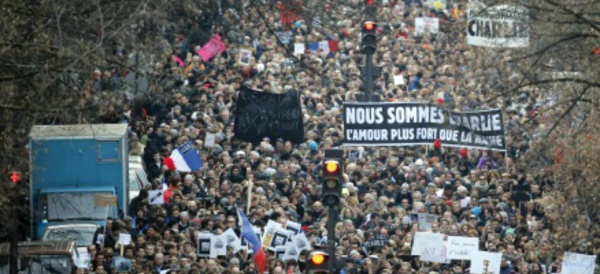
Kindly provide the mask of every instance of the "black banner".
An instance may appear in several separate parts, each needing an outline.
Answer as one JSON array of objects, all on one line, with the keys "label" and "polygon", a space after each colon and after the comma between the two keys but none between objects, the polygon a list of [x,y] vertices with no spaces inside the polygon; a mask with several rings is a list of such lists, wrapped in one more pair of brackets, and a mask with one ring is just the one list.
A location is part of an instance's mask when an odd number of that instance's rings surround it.
[{"label": "black banner", "polygon": [[259,143],[264,137],[268,137],[273,141],[278,138],[291,141],[296,144],[304,142],[304,135],[303,120],[300,102],[297,91],[291,91],[286,94],[274,94],[252,90],[243,86],[238,95],[236,103],[234,135],[237,139],[254,143]]},{"label": "black banner", "polygon": [[431,145],[438,137],[444,146],[457,147],[464,147],[505,151],[504,127],[502,114],[501,110],[487,110],[468,112],[454,112],[448,111],[437,105],[414,103],[350,103],[344,105],[344,146],[396,146]]}]

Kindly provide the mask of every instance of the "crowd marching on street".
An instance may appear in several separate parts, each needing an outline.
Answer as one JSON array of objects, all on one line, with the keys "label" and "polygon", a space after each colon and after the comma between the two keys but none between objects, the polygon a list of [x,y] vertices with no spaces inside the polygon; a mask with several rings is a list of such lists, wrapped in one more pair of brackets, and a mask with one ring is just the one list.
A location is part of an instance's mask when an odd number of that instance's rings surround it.
[{"label": "crowd marching on street", "polygon": [[[363,55],[359,52],[362,1],[344,1],[344,5],[325,5],[327,10],[315,11],[311,19],[288,7],[292,1],[223,0],[210,29],[193,18],[181,18],[182,30],[166,35],[159,52],[145,53],[154,57],[146,72],[153,79],[147,93],[139,94],[116,108],[123,110],[123,120],[129,124],[129,154],[141,156],[151,184],[131,201],[128,217],[107,220],[105,237],[87,247],[92,261],[86,273],[232,273],[297,274],[305,270],[305,253],[326,245],[328,212],[320,199],[324,150],[343,147],[344,137],[342,103],[361,102]],[[538,161],[532,147],[534,129],[540,116],[532,114],[546,99],[539,88],[527,88],[518,94],[492,98],[489,90],[500,89],[519,77],[507,62],[488,69],[484,56],[506,57],[497,49],[467,45],[465,29],[469,1],[436,1],[435,7],[419,0],[390,0],[378,2],[378,39],[375,63],[383,69],[374,82],[373,94],[379,102],[423,103],[458,112],[502,109],[505,138],[502,151],[446,145],[442,140],[416,146],[362,146],[344,147],[347,157],[343,159],[344,185],[336,234],[336,256],[345,259],[340,273],[390,274],[395,273],[474,273],[475,264],[499,265],[499,273],[560,273],[564,251],[559,250],[539,200],[554,183],[551,170],[532,167],[531,162]],[[235,134],[238,92],[243,89],[275,94],[299,93],[304,140],[261,137],[253,143]],[[425,243],[419,237],[437,233],[446,244],[443,250],[452,250],[452,240],[475,243],[475,249],[441,259],[425,259],[423,251],[414,248]],[[170,157],[173,150],[189,141],[203,162],[202,168],[191,172],[178,171]],[[225,46],[214,56],[200,56],[199,51],[209,39],[199,44],[193,29],[205,29],[216,44]],[[124,73],[104,71],[98,76],[96,92],[110,94]],[[416,17],[438,18],[438,33],[416,33]],[[246,219],[257,232],[262,252],[240,236]],[[233,233],[234,244],[217,245],[210,238]],[[277,244],[273,236],[282,229],[297,231]],[[514,201],[513,186],[526,186],[525,198]],[[130,234],[132,239],[120,255],[119,235]],[[132,270],[119,270],[116,257],[127,258]],[[583,241],[576,253],[592,254],[592,244]],[[292,239],[308,243],[291,253],[288,248]],[[127,54],[127,48],[114,54]],[[159,201],[152,195],[160,192]]]}]

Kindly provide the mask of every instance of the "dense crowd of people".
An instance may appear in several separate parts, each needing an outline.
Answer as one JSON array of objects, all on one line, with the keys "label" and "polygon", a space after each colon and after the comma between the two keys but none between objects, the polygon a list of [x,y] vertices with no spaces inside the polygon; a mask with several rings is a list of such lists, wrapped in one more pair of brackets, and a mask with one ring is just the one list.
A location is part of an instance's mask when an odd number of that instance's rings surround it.
[{"label": "dense crowd of people", "polygon": [[[288,221],[298,222],[315,249],[322,245],[328,216],[320,200],[323,150],[342,146],[344,135],[340,111],[342,103],[356,101],[363,87],[360,70],[364,57],[359,51],[362,2],[352,1],[338,5],[326,5],[325,11],[314,11],[312,19],[288,7],[291,1],[271,2],[223,0],[211,31],[219,34],[227,48],[225,52],[205,62],[195,53],[202,44],[195,44],[190,37],[178,33],[166,39],[161,52],[153,53],[159,63],[148,65],[148,75],[173,79],[169,84],[151,84],[148,93],[129,102],[132,111],[126,114],[130,129],[130,153],[142,156],[151,185],[130,203],[130,216],[107,222],[104,242],[87,248],[93,259],[90,271],[94,273],[128,273],[116,270],[112,258],[119,252],[118,233],[132,234],[132,244],[124,248],[124,257],[131,260],[133,273],[257,273],[252,256],[246,249],[215,258],[197,256],[197,234],[201,232],[222,233],[230,227],[240,233],[238,208],[243,209],[253,225],[262,228],[271,220],[284,224]],[[507,152],[500,152],[448,147],[438,142],[429,146],[397,147],[359,147],[362,157],[344,160],[344,187],[336,233],[336,254],[346,260],[340,273],[469,273],[469,261],[452,261],[444,264],[424,262],[411,255],[414,233],[427,230],[447,235],[478,237],[481,250],[503,253],[500,273],[560,273],[561,254],[556,253],[543,208],[537,201],[553,183],[550,171],[530,169],[527,162],[539,160],[528,154],[539,107],[546,99],[537,88],[524,89],[518,96],[490,98],[490,90],[503,88],[519,74],[507,63],[491,64],[486,55],[504,59],[500,51],[467,46],[464,32],[468,1],[448,1],[437,9],[419,0],[391,0],[378,3],[379,38],[374,62],[382,67],[381,75],[376,79],[374,93],[381,102],[436,102],[451,110],[463,111],[502,108],[505,116]],[[295,145],[287,140],[265,138],[259,145],[240,141],[233,133],[236,93],[242,85],[265,92],[280,93],[296,90],[301,93],[306,142]],[[189,173],[173,171],[164,161],[177,146],[192,141],[205,164],[201,170]],[[304,258],[284,261],[276,258],[273,252],[266,250],[268,273],[300,273],[305,267]],[[439,33],[414,34],[415,17],[439,17]],[[335,41],[337,49],[311,51],[294,55],[294,43],[310,44],[324,40]],[[439,217],[426,228],[410,216],[415,212],[434,214]],[[148,198],[148,191],[166,187],[164,205],[152,204]],[[530,186],[531,191],[523,202],[515,202],[511,188],[518,186]],[[114,75],[107,73],[99,77],[99,90],[115,82]],[[239,64],[238,57],[243,49],[252,49],[253,55],[247,64]],[[276,31],[293,31],[289,44],[277,40]],[[366,246],[366,242],[375,238],[385,238],[384,246]],[[216,134],[214,147],[203,143],[207,134]],[[588,253],[591,247],[582,242],[579,253]],[[403,74],[404,84],[395,83],[393,77]]]}]

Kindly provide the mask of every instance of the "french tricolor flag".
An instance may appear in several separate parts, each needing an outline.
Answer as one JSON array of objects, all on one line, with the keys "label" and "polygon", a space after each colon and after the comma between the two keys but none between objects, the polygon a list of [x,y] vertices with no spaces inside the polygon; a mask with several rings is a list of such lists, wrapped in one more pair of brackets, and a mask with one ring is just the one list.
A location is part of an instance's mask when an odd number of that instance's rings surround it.
[{"label": "french tricolor flag", "polygon": [[202,168],[203,163],[199,155],[195,149],[192,143],[188,141],[180,146],[173,150],[170,156],[177,171],[186,172],[190,172],[198,170]]},{"label": "french tricolor flag", "polygon": [[245,239],[252,247],[253,251],[253,255],[255,263],[259,271],[258,273],[263,274],[266,269],[266,255],[258,238],[253,229],[251,224],[248,219],[241,209],[238,208],[238,213],[240,217],[241,227],[241,237]]}]

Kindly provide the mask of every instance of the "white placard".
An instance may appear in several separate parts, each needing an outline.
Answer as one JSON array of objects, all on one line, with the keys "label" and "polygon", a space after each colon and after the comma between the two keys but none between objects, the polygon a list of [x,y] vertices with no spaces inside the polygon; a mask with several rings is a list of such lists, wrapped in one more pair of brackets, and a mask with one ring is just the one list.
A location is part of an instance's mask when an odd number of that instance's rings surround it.
[{"label": "white placard", "polygon": [[431,231],[432,229],[432,223],[438,221],[436,220],[440,217],[434,214],[418,213],[418,216],[419,228],[426,231]]},{"label": "white placard", "polygon": [[288,230],[291,234],[292,235],[296,235],[301,232],[301,223],[299,223],[287,220],[289,221],[286,222],[285,229]]},{"label": "white placard", "polygon": [[467,41],[469,45],[488,47],[513,48],[527,47],[529,40],[528,10],[526,8],[513,5],[495,5],[497,6],[488,7],[483,11],[473,11],[477,16],[468,19],[467,28]]},{"label": "white placard", "polygon": [[240,55],[238,61],[239,64],[244,65],[249,65],[252,57],[252,52],[249,50],[245,49],[241,49],[240,51]]},{"label": "white placard", "polygon": [[270,246],[269,245],[268,250],[273,251],[275,252],[277,247],[281,246],[285,246],[288,242],[288,240],[290,237],[290,232],[284,228],[280,227],[282,228],[277,228],[274,233],[272,239]]},{"label": "white placard", "polygon": [[226,246],[234,248],[233,249],[234,253],[236,253],[242,248],[241,244],[241,240],[233,230],[234,229],[230,228],[227,230],[222,234],[226,241]]},{"label": "white placard", "polygon": [[405,81],[403,75],[394,75],[393,77],[394,83],[396,86],[405,85]]},{"label": "white placard", "polygon": [[286,246],[278,246],[276,247],[275,248],[275,258],[278,259],[282,259],[286,251]]},{"label": "white placard", "polygon": [[329,42],[326,40],[322,40],[324,41],[320,41],[318,42],[319,48],[319,49],[324,50],[322,51],[326,54],[329,54],[330,52],[329,46]]},{"label": "white placard", "polygon": [[447,250],[446,259],[463,260],[470,260],[478,250],[479,243],[479,239],[475,237],[465,237],[449,236],[446,244]]},{"label": "white placard", "polygon": [[444,243],[444,235],[438,233],[416,232],[412,249],[411,255],[416,256],[421,256],[421,261],[426,261],[444,263],[446,260],[445,255],[446,253]]},{"label": "white placard", "polygon": [[500,270],[502,254],[500,253],[487,252],[483,251],[477,251],[471,259],[471,266],[470,273],[477,274],[487,273],[494,274],[499,274]]},{"label": "white placard", "polygon": [[415,30],[414,30],[416,35],[423,34],[428,32],[430,33],[434,33],[434,34],[439,32],[439,20],[438,18],[428,17],[419,17],[415,18]]},{"label": "white placard", "polygon": [[131,235],[129,234],[123,233],[119,233],[119,237],[118,241],[119,245],[121,245],[125,246],[130,244],[131,242]]},{"label": "white placard", "polygon": [[215,144],[216,134],[211,133],[207,133],[205,137],[204,146],[207,147],[214,147]]},{"label": "white placard", "polygon": [[148,194],[149,203],[153,205],[160,205],[164,204],[164,200],[163,191],[161,190],[149,190],[148,192],[149,196]]},{"label": "white placard", "polygon": [[293,242],[288,242],[288,243],[285,247],[286,249],[284,254],[281,259],[284,261],[290,260],[298,260],[301,250],[298,249]]},{"label": "white placard", "polygon": [[226,239],[223,234],[220,235],[211,237],[210,248],[210,252],[209,257],[212,258],[217,258],[217,256],[225,256],[226,254],[226,250],[227,246],[226,243]]},{"label": "white placard", "polygon": [[273,239],[274,235],[277,230],[282,228],[282,225],[272,220],[269,220],[267,224],[264,228],[264,231],[261,238],[262,242],[263,248],[267,248],[270,246]]},{"label": "white placard", "polygon": [[589,255],[574,253],[566,252],[563,257],[562,268],[562,274],[593,274],[595,270],[596,255]]},{"label": "white placard", "polygon": [[90,254],[86,253],[82,254],[79,254],[79,255],[76,262],[77,267],[83,269],[89,269],[91,260]]},{"label": "white placard", "polygon": [[287,45],[288,44],[292,41],[293,37],[293,35],[292,31],[276,31],[275,33],[280,42]]},{"label": "white placard", "polygon": [[291,243],[293,243],[296,248],[300,251],[305,250],[311,250],[312,248],[310,242],[304,233],[300,233],[291,237]]},{"label": "white placard", "polygon": [[211,238],[215,235],[211,233],[198,233],[197,238],[198,238],[197,249],[197,253],[198,257],[208,257],[210,256],[211,244]]},{"label": "white placard", "polygon": [[294,55],[303,55],[305,51],[305,44],[303,43],[295,43],[294,46]]},{"label": "white placard", "polygon": [[104,234],[98,234],[97,237],[96,244],[99,245],[103,244],[104,240]]}]

